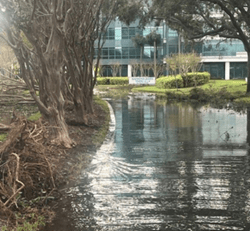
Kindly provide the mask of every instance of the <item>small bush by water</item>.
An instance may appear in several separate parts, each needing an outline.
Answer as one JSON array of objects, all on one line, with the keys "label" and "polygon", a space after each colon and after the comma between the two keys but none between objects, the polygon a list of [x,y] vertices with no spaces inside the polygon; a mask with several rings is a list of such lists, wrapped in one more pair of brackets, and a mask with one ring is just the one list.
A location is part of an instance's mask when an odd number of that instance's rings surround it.
[{"label": "small bush by water", "polygon": [[208,83],[210,79],[210,73],[206,72],[191,72],[193,73],[188,73],[186,77],[182,76],[184,82],[184,86],[189,87],[198,86]]},{"label": "small bush by water", "polygon": [[174,76],[170,76],[158,78],[156,81],[156,87],[160,88],[161,89],[166,89],[181,88],[185,85],[183,85],[183,80],[181,76],[182,75],[177,75],[176,77]]},{"label": "small bush by water", "polygon": [[159,78],[156,81],[156,86],[161,89],[170,89],[187,87],[199,86],[205,84],[209,82],[210,78],[210,74],[207,72],[191,72],[193,73],[188,73],[188,74],[184,76],[180,75],[174,76],[167,76]]}]

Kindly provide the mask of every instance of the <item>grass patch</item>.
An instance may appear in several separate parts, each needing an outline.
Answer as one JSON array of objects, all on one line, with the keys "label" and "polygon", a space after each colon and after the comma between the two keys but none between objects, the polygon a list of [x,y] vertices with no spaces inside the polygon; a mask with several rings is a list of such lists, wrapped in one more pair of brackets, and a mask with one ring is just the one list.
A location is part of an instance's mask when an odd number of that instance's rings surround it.
[{"label": "grass patch", "polygon": [[138,87],[134,87],[132,90],[132,92],[146,92],[155,93],[164,94],[170,89],[162,89],[158,88],[155,86],[140,86]]},{"label": "grass patch", "polygon": [[245,96],[247,88],[247,83],[243,80],[210,80],[209,83],[203,85],[203,86],[200,87],[205,90],[208,89],[213,89],[218,91],[219,90],[224,89],[229,93],[236,97],[241,97]]},{"label": "grass patch", "polygon": [[235,99],[234,103],[235,101],[235,103],[244,104],[250,105],[250,97],[240,97],[242,98]]},{"label": "grass patch", "polygon": [[[210,80],[209,82],[201,86],[197,87],[197,89],[202,89],[208,94],[217,94],[223,96],[221,97],[226,97],[226,99],[234,99],[244,97],[246,96],[247,83],[243,80]],[[144,86],[140,87],[136,87],[131,90],[134,92],[148,92],[152,93],[161,94],[159,95],[165,94],[169,97],[176,98],[180,97],[181,95],[186,98],[186,97],[190,97],[194,88],[194,87],[183,88],[175,89],[160,89],[155,86]]]},{"label": "grass patch", "polygon": [[[247,83],[243,80],[209,80],[209,82],[201,86],[195,87],[182,88],[174,89],[161,89],[156,86],[128,86],[124,89],[134,92],[146,92],[153,93],[157,94],[160,98],[174,99],[179,100],[197,100],[203,102],[215,102],[219,101],[219,103],[224,103],[229,101],[233,102],[237,104],[248,106],[250,105],[250,97],[246,97]],[[103,91],[107,91],[109,97],[116,98],[116,93],[112,90],[106,87],[98,86],[98,90]],[[117,94],[121,94],[124,88],[123,86],[112,86],[117,89]],[[124,92],[124,96],[125,96],[127,92]],[[112,97],[114,93],[115,97]]]},{"label": "grass patch", "polygon": [[36,121],[41,118],[41,114],[42,113],[38,112],[36,113],[35,113],[28,117],[28,120],[31,121]]},{"label": "grass patch", "polygon": [[96,96],[94,97],[94,101],[97,105],[101,106],[105,113],[105,122],[100,128],[98,131],[92,138],[93,143],[97,146],[101,144],[104,141],[109,129],[110,115],[109,106],[108,108],[107,102]]},{"label": "grass patch", "polygon": [[10,229],[10,228],[6,226],[2,226],[2,231],[36,231],[40,230],[41,227],[45,226],[45,219],[43,216],[39,216],[34,213],[33,213],[26,215],[22,215],[17,213],[16,215],[17,219],[22,220],[23,225],[19,225],[19,223],[15,229]]},{"label": "grass patch", "polygon": [[7,134],[3,133],[5,134],[0,134],[0,142],[4,142],[7,138]]}]

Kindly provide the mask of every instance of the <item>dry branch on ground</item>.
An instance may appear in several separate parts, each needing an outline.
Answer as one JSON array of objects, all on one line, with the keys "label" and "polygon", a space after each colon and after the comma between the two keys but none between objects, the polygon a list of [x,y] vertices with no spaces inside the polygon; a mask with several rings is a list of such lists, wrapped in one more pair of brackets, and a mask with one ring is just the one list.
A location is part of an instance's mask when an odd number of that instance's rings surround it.
[{"label": "dry branch on ground", "polygon": [[58,148],[50,145],[50,139],[47,124],[46,124],[40,120],[35,122],[26,121],[26,119],[17,117],[15,122],[11,123],[11,129],[6,140],[0,148],[0,208],[1,206],[0,214],[0,218],[6,216],[12,220],[16,218],[13,214],[13,209],[22,211],[23,207],[20,201],[23,197],[28,200],[33,200],[37,198],[44,198],[43,200],[39,200],[41,203],[45,201],[46,197],[51,196],[56,187],[55,178],[57,178],[57,159],[55,155],[58,154]]}]

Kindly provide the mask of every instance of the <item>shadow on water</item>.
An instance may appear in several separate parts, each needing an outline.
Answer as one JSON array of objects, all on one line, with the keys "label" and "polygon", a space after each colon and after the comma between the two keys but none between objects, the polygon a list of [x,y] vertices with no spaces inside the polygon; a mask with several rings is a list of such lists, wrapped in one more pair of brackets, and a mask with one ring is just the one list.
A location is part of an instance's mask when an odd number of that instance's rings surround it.
[{"label": "shadow on water", "polygon": [[93,160],[88,169],[83,171],[80,183],[74,187],[67,189],[67,195],[64,199],[65,205],[61,212],[61,227],[56,230],[181,230],[185,231],[204,230],[250,230],[250,176],[249,159],[250,129],[250,111],[246,114],[240,114],[229,110],[200,107],[195,107],[182,103],[165,104],[159,105],[153,100],[140,100],[131,98],[127,100],[121,100],[111,101],[116,120],[115,136],[106,141],[104,145],[94,156]]}]

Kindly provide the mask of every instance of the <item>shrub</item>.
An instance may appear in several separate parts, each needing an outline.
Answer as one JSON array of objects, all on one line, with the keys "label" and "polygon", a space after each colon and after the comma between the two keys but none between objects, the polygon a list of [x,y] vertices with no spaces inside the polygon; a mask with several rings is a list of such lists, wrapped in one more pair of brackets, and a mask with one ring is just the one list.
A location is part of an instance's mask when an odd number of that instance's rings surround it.
[{"label": "shrub", "polygon": [[181,76],[182,75],[177,75],[176,77],[174,76],[169,76],[158,78],[156,81],[156,86],[161,89],[171,89],[176,88],[176,80],[177,82],[178,88],[182,88],[183,86],[183,80]]},{"label": "shrub", "polygon": [[184,84],[184,86],[189,87],[197,86],[202,85],[209,82],[210,78],[210,73],[206,72],[194,72],[190,73],[186,73],[188,74],[186,76],[182,76]]},{"label": "shrub", "polygon": [[108,83],[108,78],[102,77],[97,77],[97,84],[100,85],[107,85]]},{"label": "shrub", "polygon": [[125,85],[129,84],[129,80],[128,77],[98,77],[97,80],[97,84],[100,85]]}]

